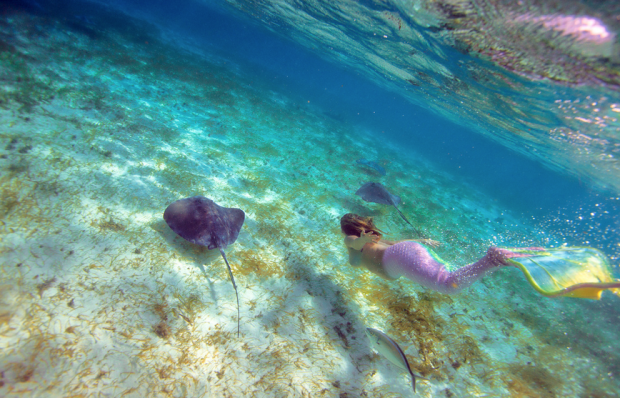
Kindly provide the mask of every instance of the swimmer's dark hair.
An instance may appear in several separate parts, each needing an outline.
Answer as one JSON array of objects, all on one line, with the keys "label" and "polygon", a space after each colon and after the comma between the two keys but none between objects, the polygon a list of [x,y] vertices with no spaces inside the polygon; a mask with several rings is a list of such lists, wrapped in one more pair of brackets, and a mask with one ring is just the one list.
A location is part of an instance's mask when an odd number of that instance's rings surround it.
[{"label": "swimmer's dark hair", "polygon": [[342,232],[346,235],[360,236],[362,231],[365,231],[366,233],[371,232],[378,237],[382,237],[383,233],[374,224],[372,217],[366,217],[360,216],[356,214],[351,213],[347,213],[341,218],[340,223]]}]

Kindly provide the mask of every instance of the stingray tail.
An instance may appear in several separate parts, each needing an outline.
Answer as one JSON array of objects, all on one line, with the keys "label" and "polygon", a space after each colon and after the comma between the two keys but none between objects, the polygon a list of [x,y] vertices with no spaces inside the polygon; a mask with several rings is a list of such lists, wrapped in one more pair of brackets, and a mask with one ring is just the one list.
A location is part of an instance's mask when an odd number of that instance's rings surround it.
[{"label": "stingray tail", "polygon": [[416,377],[413,373],[409,374],[411,375],[411,381],[414,394],[416,391]]},{"label": "stingray tail", "polygon": [[399,207],[394,206],[401,217],[401,218],[411,226],[416,234],[418,235],[417,237],[425,238],[423,237],[425,237],[423,233],[411,224],[401,211],[397,208]]},{"label": "stingray tail", "polygon": [[238,317],[238,336],[239,338],[240,330],[240,315],[239,300],[238,293],[234,278],[232,272],[231,268],[228,262],[224,251],[220,247],[220,252],[226,263],[229,275],[235,291],[237,301]]},{"label": "stingray tail", "polygon": [[430,380],[426,378],[419,375],[417,375],[412,372],[409,374],[411,375],[413,392],[415,393],[416,391],[416,379],[421,379],[426,381]]}]

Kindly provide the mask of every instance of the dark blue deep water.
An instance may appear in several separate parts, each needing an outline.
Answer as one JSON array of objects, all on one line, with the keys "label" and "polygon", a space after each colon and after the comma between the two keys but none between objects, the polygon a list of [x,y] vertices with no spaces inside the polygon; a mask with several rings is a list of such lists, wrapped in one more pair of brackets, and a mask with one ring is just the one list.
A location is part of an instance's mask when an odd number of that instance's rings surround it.
[{"label": "dark blue deep water", "polygon": [[[608,250],[609,255],[617,256],[620,239],[614,231],[620,231],[617,192],[592,188],[579,178],[549,168],[538,161],[522,155],[479,134],[412,103],[399,95],[382,89],[358,73],[322,59],[320,49],[311,52],[290,40],[272,33],[258,23],[238,14],[231,14],[222,1],[210,1],[205,4],[189,1],[185,4],[144,1],[109,2],[129,12],[147,16],[158,24],[195,40],[203,46],[254,68],[252,73],[302,102],[309,101],[324,110],[328,116],[335,117],[360,129],[390,140],[406,151],[412,150],[430,160],[440,169],[475,186],[510,209],[520,212],[527,218],[531,217],[542,221],[545,228],[567,236],[569,245],[580,243],[570,237],[594,230],[610,231],[590,241]],[[450,48],[451,64],[458,62],[464,55]],[[68,14],[82,11],[76,3]],[[564,219],[571,219],[571,223],[557,222]],[[578,216],[584,217],[580,222],[573,219]]]}]

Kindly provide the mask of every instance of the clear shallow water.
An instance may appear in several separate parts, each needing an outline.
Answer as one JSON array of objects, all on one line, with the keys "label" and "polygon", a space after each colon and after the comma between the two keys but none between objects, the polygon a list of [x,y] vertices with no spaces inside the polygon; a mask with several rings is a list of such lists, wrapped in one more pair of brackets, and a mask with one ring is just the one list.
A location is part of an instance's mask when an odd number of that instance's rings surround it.
[{"label": "clear shallow water", "polygon": [[[465,130],[374,86],[364,76],[387,87],[385,75],[355,62],[356,74],[315,58],[293,42],[282,41],[221,7],[215,11],[187,5],[178,15],[163,7],[140,8],[124,2],[123,8],[141,21],[105,7],[76,3],[54,4],[29,2],[4,5],[2,24],[2,183],[1,387],[3,395],[64,396],[71,394],[117,396],[401,396],[411,393],[406,377],[371,350],[362,331],[369,326],[384,330],[400,343],[416,370],[431,380],[418,383],[421,396],[613,396],[617,390],[617,299],[607,294],[601,302],[544,299],[534,293],[517,270],[501,270],[458,296],[442,296],[405,281],[387,282],[348,266],[338,228],[338,217],[349,211],[373,215],[395,240],[412,234],[393,210],[363,202],[352,193],[367,179],[380,180],[404,198],[401,210],[429,235],[443,243],[439,255],[457,265],[476,260],[490,244],[511,246],[589,244],[604,249],[617,265],[617,203],[613,189],[598,192],[588,186],[614,185],[611,171],[597,163],[588,175],[577,163],[564,175],[551,172],[485,138],[485,129]],[[171,201],[201,193],[224,205],[244,208],[248,217],[238,241],[227,250],[240,288],[242,336],[237,340],[235,296],[220,256],[185,243],[167,228],[160,215]],[[502,76],[551,92],[570,90],[549,82],[533,83],[488,65]],[[388,169],[385,177],[354,163],[360,156],[375,160]],[[562,164],[565,151],[585,149],[563,143],[560,157],[547,150],[545,162]],[[587,87],[569,89],[607,96],[609,88]],[[512,138],[509,148],[533,145],[528,137]],[[467,57],[452,52],[444,57],[449,65]],[[464,107],[480,107],[479,98],[464,98]],[[495,128],[511,116],[496,110]],[[587,144],[584,157],[601,149],[595,144]],[[451,96],[437,93],[435,101],[449,103]],[[230,33],[228,21],[235,21],[236,36]],[[548,122],[546,132],[564,124]],[[614,138],[612,122],[603,132]],[[192,18],[214,23],[191,24]]]}]

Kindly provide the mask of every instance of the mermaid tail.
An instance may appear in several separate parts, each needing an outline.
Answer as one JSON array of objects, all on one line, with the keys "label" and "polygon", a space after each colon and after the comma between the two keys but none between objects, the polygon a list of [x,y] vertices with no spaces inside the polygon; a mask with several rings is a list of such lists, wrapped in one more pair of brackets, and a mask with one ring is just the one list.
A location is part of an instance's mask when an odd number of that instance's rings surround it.
[{"label": "mermaid tail", "polygon": [[485,275],[498,269],[501,260],[513,254],[512,252],[498,251],[494,257],[488,255],[476,262],[449,272],[446,268],[447,263],[437,256],[432,249],[418,242],[410,241],[402,241],[385,249],[382,260],[382,266],[387,275],[395,279],[402,276],[423,286],[448,294],[456,293],[466,288]]},{"label": "mermaid tail", "polygon": [[588,247],[570,247],[554,249],[532,248],[514,248],[500,249],[506,262],[519,268],[524,274],[529,283],[541,294],[550,297],[558,297],[562,296],[592,299],[600,299],[603,290],[608,289],[616,295],[620,295],[620,280],[613,277],[611,266],[606,256],[598,250]]}]

